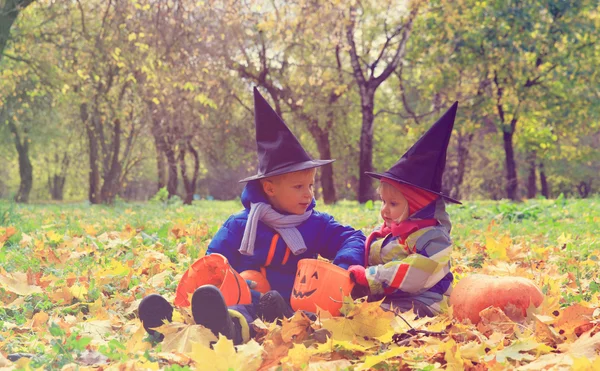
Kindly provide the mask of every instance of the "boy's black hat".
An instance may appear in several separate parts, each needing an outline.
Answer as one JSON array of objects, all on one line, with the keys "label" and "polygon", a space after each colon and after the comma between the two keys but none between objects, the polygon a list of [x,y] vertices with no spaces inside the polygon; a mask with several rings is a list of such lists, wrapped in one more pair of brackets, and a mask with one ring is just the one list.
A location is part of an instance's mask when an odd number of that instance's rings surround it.
[{"label": "boy's black hat", "polygon": [[283,120],[272,108],[255,87],[254,92],[255,123],[258,160],[258,174],[241,180],[239,182],[245,182],[302,170],[319,167],[330,163],[336,160],[313,160],[303,148],[298,140],[289,129]]},{"label": "boy's black hat", "polygon": [[438,195],[451,202],[460,204],[460,202],[442,193],[442,176],[445,168],[447,148],[453,128],[457,110],[458,102],[455,102],[433,126],[401,157],[399,161],[388,170],[383,173],[366,172],[366,174],[376,179],[387,178],[397,182],[417,187]]}]

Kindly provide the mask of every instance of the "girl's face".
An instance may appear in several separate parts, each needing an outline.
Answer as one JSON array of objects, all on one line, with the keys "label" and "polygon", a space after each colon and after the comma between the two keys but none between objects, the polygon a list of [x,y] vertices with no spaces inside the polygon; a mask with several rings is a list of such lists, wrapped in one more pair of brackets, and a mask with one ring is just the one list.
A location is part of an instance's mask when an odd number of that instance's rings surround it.
[{"label": "girl's face", "polygon": [[380,213],[387,227],[391,227],[393,222],[398,223],[407,219],[409,210],[408,203],[400,191],[396,190],[393,186],[383,184],[380,188],[380,196],[382,203]]}]

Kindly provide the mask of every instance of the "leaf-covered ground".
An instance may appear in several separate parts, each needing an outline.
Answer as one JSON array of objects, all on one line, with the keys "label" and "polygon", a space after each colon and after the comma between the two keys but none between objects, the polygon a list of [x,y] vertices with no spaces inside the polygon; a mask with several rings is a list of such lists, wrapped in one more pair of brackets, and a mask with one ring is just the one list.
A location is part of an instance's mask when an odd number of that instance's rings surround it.
[{"label": "leaf-covered ground", "polygon": [[[177,322],[163,329],[167,338],[160,344],[151,344],[135,314],[141,297],[156,292],[172,300],[179,278],[189,264],[204,253],[209,240],[229,214],[241,208],[238,202],[200,201],[191,206],[152,204],[121,204],[111,207],[81,205],[15,205],[0,200],[0,369],[113,369],[117,370],[151,369],[182,370],[192,369],[239,370],[274,369],[294,370],[341,369],[493,370],[500,369],[600,369],[600,326],[598,266],[600,258],[600,200],[560,200],[533,200],[520,204],[501,202],[470,202],[449,208],[453,221],[453,268],[458,280],[473,272],[527,277],[539,284],[547,298],[540,308],[523,318],[488,309],[479,325],[461,324],[452,319],[450,308],[435,319],[414,320],[409,313],[400,318],[381,311],[375,303],[345,303],[345,317],[320,319],[315,323],[299,313],[281,325],[257,322],[258,338],[236,349],[223,337],[211,348],[206,346],[213,336],[201,327],[190,324],[186,311],[176,312]],[[339,205],[318,207],[340,220],[368,232],[377,222],[377,210],[343,201]]]}]

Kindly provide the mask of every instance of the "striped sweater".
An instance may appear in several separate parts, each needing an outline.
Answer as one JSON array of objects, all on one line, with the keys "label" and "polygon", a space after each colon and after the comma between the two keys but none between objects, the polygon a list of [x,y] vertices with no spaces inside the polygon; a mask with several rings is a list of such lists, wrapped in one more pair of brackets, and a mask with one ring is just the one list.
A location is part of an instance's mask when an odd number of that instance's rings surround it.
[{"label": "striped sweater", "polygon": [[440,225],[420,229],[407,236],[405,240],[390,234],[371,243],[366,271],[372,297],[386,297],[390,299],[411,297],[430,305],[441,301],[444,295],[450,295],[453,276],[450,270],[450,259],[452,242],[446,228]]}]

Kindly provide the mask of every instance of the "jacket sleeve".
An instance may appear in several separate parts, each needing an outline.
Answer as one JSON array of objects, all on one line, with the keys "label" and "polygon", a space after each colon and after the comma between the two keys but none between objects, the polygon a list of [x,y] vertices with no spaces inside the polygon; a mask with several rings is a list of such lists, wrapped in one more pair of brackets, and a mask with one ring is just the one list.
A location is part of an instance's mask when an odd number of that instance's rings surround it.
[{"label": "jacket sleeve", "polygon": [[401,260],[394,260],[384,264],[371,266],[366,269],[366,276],[372,294],[392,294],[398,291],[409,293],[417,293],[425,291],[441,280],[449,271],[449,262],[451,254],[451,241],[449,236],[443,228],[435,228],[424,232],[416,241],[413,247],[416,252]]},{"label": "jacket sleeve", "polygon": [[236,220],[234,216],[231,216],[221,227],[213,237],[208,246],[206,254],[207,255],[214,253],[220,254],[226,257],[232,266],[238,266],[238,260],[240,256],[239,251],[240,246],[243,235],[243,231],[238,220]]},{"label": "jacket sleeve", "polygon": [[331,216],[327,214],[321,214],[326,224],[324,229],[320,247],[319,254],[328,259],[333,261],[334,264],[346,269],[351,265],[364,265],[365,243],[365,236],[360,230],[356,230],[349,226],[345,226],[339,223]]}]

